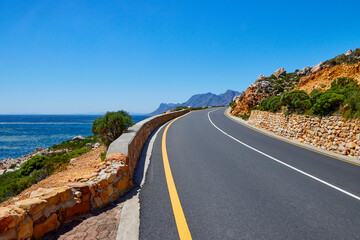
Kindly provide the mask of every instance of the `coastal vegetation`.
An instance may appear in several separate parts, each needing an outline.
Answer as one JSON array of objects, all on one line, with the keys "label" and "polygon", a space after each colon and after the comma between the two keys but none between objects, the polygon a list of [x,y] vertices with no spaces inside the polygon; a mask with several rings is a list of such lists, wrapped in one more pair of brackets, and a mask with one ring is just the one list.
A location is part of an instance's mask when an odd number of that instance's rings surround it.
[{"label": "coastal vegetation", "polygon": [[297,113],[318,116],[326,116],[334,114],[341,115],[346,118],[360,118],[360,87],[356,80],[352,78],[340,77],[332,82],[330,88],[323,92],[317,89],[315,89],[309,94],[302,90],[295,90],[281,94],[283,95],[268,98],[260,102],[259,106],[252,108],[257,109],[264,111],[277,112],[282,111],[286,114]]},{"label": "coastal vegetation", "polygon": [[69,140],[49,148],[52,152],[47,155],[38,155],[33,157],[23,164],[18,170],[7,172],[0,176],[0,203],[18,194],[29,187],[46,178],[50,175],[66,168],[70,161],[70,160],[90,151],[93,148],[85,146],[88,143],[94,143],[99,142],[99,136],[88,136],[83,141],[73,140]]},{"label": "coastal vegetation", "polygon": [[118,138],[126,129],[132,125],[133,125],[132,117],[126,112],[122,110],[121,111],[113,112],[108,112],[103,116],[98,118],[93,122],[92,129],[92,133],[95,135],[99,135],[101,139],[102,142],[107,146],[109,146],[111,142],[112,142]]}]

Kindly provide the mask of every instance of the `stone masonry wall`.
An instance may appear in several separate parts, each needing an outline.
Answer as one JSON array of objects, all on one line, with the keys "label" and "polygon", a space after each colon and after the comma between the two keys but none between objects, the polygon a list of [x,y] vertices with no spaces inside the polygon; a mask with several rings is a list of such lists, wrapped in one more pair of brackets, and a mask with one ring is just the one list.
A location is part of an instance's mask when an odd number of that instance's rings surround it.
[{"label": "stone masonry wall", "polygon": [[282,113],[274,113],[256,110],[251,112],[251,115],[248,121],[249,124],[266,130],[287,138],[296,140],[302,143],[308,144],[341,154],[360,159],[360,121],[355,119],[347,120],[343,118],[335,116],[325,117],[322,118],[316,117],[293,114],[289,116],[286,116]]},{"label": "stone masonry wall", "polygon": [[137,160],[140,156],[141,150],[151,132],[164,122],[184,114],[189,111],[182,111],[156,116],[143,121],[138,126],[134,125],[130,131],[133,137],[124,139],[127,147],[126,154],[115,151],[123,149],[113,148],[114,153],[109,153],[104,161],[95,168],[93,174],[74,179],[74,181],[69,181],[65,186],[56,188],[40,188],[32,192],[29,199],[19,201],[12,205],[4,207],[0,207],[0,240],[7,239],[39,239],[46,233],[56,229],[62,224],[70,222],[79,215],[88,212],[93,209],[101,208],[123,195],[133,186],[132,179]]}]

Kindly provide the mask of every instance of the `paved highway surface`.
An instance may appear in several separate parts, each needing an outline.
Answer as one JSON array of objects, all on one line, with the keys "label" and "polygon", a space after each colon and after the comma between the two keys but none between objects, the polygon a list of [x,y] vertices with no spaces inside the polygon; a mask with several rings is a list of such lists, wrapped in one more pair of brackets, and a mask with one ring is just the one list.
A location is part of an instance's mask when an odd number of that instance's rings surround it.
[{"label": "paved highway surface", "polygon": [[[181,205],[192,239],[360,239],[360,167],[275,139],[241,125],[228,118],[224,114],[225,108],[215,108],[191,113],[173,122],[168,128],[166,136],[166,150],[173,178]],[[169,196],[168,181],[165,176],[162,145],[165,126],[158,134],[154,144],[150,165],[147,171],[145,184],[140,193],[140,239],[179,239],[179,233],[183,232],[186,226],[177,224],[175,220],[172,203]],[[181,208],[175,207],[177,213],[182,212]]]}]

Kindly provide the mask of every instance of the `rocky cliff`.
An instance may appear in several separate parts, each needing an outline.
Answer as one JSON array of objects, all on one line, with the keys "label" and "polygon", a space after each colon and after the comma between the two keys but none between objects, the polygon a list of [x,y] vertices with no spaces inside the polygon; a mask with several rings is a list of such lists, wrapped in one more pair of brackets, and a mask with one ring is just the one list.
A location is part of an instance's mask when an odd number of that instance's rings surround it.
[{"label": "rocky cliff", "polygon": [[227,90],[225,93],[217,95],[209,92],[209,93],[193,95],[190,99],[183,103],[176,103],[178,104],[171,103],[165,104],[167,103],[161,103],[158,109],[151,113],[152,115],[160,114],[166,111],[171,110],[179,106],[201,107],[210,106],[221,106],[228,105],[232,100],[233,102],[234,97],[238,96],[241,94],[239,92],[231,90]]},{"label": "rocky cliff", "polygon": [[329,88],[332,81],[340,77],[350,77],[360,81],[360,50],[359,48],[354,51],[350,50],[345,54],[338,55],[334,58],[318,64],[312,67],[305,67],[301,70],[297,70],[292,73],[287,73],[285,69],[281,68],[275,71],[271,76],[267,77],[260,75],[256,81],[235,101],[235,105],[231,113],[233,115],[248,115],[253,107],[257,106],[262,100],[275,96],[279,96],[284,92],[290,91],[294,89],[303,90],[309,93],[316,88],[322,91],[324,91]]}]

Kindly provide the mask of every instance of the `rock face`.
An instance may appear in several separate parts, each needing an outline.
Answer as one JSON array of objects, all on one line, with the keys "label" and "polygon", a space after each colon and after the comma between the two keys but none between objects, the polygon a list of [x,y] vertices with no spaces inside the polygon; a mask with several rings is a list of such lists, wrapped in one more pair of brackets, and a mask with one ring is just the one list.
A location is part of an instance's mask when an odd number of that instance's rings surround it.
[{"label": "rock face", "polygon": [[183,103],[176,103],[178,104],[171,103],[167,104],[165,103],[161,103],[158,109],[151,113],[153,115],[160,114],[169,110],[172,110],[179,106],[201,107],[210,106],[222,106],[227,105],[232,101],[234,97],[240,95],[240,93],[236,91],[228,90],[226,92],[222,94],[216,95],[212,93],[198,94],[193,96],[187,101]]},{"label": "rock face", "polygon": [[353,52],[351,49],[347,51],[345,55],[348,56],[352,54]]},{"label": "rock face", "polygon": [[300,90],[304,90],[309,93],[316,88],[323,92],[327,89],[330,88],[331,82],[340,77],[347,77],[354,78],[360,82],[360,48],[353,51],[349,51],[345,54],[342,54],[330,60],[323,62],[321,62],[315,66],[311,67],[305,67],[301,70],[293,73],[286,73],[285,69],[281,68],[275,71],[273,75],[269,77],[265,77],[261,74],[258,78],[236,101],[236,105],[231,112],[232,115],[242,114],[249,114],[251,109],[259,104],[263,100],[274,96],[278,96],[285,92],[295,89]]},{"label": "rock face", "polygon": [[304,76],[309,74],[311,70],[311,68],[309,67],[304,67],[303,69],[297,72],[297,75],[300,76]]},{"label": "rock face", "polygon": [[302,77],[296,87],[296,89],[300,90],[304,90],[309,93],[316,88],[322,90],[320,91],[324,91],[330,87],[332,81],[340,77],[347,77],[356,79],[360,84],[360,63],[356,64],[343,64],[334,66],[329,68],[329,67],[324,68],[314,74],[311,74],[307,76]]},{"label": "rock face", "polygon": [[71,140],[76,141],[83,141],[86,139],[84,137],[80,136],[76,136]]},{"label": "rock face", "polygon": [[314,74],[315,73],[321,70],[321,68],[322,70],[324,66],[324,62],[321,62],[315,66],[311,68],[310,72]]},{"label": "rock face", "polygon": [[294,114],[287,117],[281,113],[273,113],[255,110],[251,112],[251,115],[247,123],[266,130],[287,138],[311,145],[340,154],[346,155],[360,159],[360,120],[355,119],[349,120],[339,117],[333,116],[321,118]]},{"label": "rock face", "polygon": [[240,114],[240,115],[249,114],[251,109],[259,104],[263,100],[270,97],[280,95],[284,92],[292,90],[297,84],[300,78],[297,73],[286,74],[286,70],[284,68],[280,68],[274,72],[273,76],[267,77],[260,75],[256,81],[252,84],[250,86],[240,97],[235,100],[236,105],[232,111],[231,114],[235,115]]},{"label": "rock face", "polygon": [[279,78],[281,76],[285,76],[286,74],[286,70],[283,68],[281,68],[277,70],[272,74],[277,78]]}]

